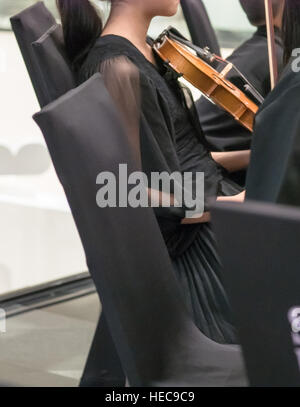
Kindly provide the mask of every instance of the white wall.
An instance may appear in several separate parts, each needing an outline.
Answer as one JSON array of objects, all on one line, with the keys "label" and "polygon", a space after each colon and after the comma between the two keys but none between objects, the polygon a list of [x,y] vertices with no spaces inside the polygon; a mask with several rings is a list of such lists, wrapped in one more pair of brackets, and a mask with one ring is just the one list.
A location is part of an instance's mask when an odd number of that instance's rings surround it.
[{"label": "white wall", "polygon": [[[62,189],[52,166],[42,135],[31,117],[39,108],[31,83],[14,37],[11,32],[0,32],[0,88],[1,92],[0,101],[0,294],[9,291],[46,282],[52,280],[81,272],[87,269],[82,247]],[[9,166],[10,171],[19,173],[31,171],[39,174],[27,175],[2,175]],[[24,146],[28,151],[24,155]]]}]

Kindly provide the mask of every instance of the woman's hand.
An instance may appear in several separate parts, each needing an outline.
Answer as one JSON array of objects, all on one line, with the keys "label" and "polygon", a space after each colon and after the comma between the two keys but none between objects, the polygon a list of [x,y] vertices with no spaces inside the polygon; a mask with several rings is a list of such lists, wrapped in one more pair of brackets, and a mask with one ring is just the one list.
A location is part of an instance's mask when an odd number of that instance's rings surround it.
[{"label": "woman's hand", "polygon": [[243,151],[223,152],[212,152],[211,154],[214,160],[228,171],[233,172],[245,169],[249,166],[250,160],[250,150],[241,150]]},{"label": "woman's hand", "polygon": [[245,199],[245,197],[246,191],[244,191],[239,194],[232,196],[221,196],[217,198],[217,201],[234,202],[238,202],[243,203]]},{"label": "woman's hand", "polygon": [[195,215],[195,216],[190,218],[186,218],[182,219],[181,224],[186,225],[200,223],[206,223],[210,222],[211,218],[210,212],[204,212],[202,216],[199,216]]}]

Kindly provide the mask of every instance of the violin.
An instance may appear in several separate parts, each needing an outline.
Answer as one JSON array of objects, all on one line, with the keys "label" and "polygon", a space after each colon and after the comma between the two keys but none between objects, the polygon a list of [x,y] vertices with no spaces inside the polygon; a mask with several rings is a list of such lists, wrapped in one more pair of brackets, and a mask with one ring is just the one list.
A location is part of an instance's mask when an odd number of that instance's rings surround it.
[{"label": "violin", "polygon": [[[182,77],[199,90],[210,100],[233,116],[238,122],[252,132],[253,130],[254,119],[260,105],[264,99],[238,70],[233,64],[210,52],[208,48],[203,49],[194,45],[180,34],[175,28],[169,27],[153,42],[153,48],[156,54],[160,57],[167,68],[172,70],[177,77]],[[227,74],[234,69],[236,73],[235,84],[226,79]]]}]

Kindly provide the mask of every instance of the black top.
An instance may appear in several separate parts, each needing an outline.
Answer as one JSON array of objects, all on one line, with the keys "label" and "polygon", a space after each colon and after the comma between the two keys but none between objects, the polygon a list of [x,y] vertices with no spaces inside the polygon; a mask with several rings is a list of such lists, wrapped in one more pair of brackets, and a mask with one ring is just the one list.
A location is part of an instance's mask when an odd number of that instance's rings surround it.
[{"label": "black top", "polygon": [[[205,140],[196,114],[193,114],[194,106],[189,92],[181,87],[172,73],[157,59],[157,67],[147,60],[141,52],[128,40],[123,37],[112,35],[108,35],[99,38],[90,52],[79,73],[78,81],[81,83],[100,70],[102,65],[108,60],[115,61],[119,58],[125,57],[138,68],[141,94],[140,110],[140,143],[142,170],[150,177],[151,172],[159,172],[166,171],[171,174],[176,171],[185,172],[205,172],[205,208],[209,210],[209,201],[219,195],[230,195],[239,193],[241,189],[228,179],[227,172],[213,160],[210,153],[205,145]],[[178,208],[172,207],[154,209],[168,248],[171,255],[179,255],[188,248],[203,225],[180,225],[181,220],[185,217],[186,207]],[[110,71],[110,81],[114,81]]]},{"label": "black top", "polygon": [[[249,149],[251,145],[251,132],[242,126],[230,115],[204,98],[201,98],[196,104],[202,127],[207,140],[213,151],[228,151]],[[267,35],[266,27],[262,26],[257,29],[253,36],[234,51],[227,59],[229,62],[233,63],[263,97],[267,96],[271,89],[270,80],[268,52]],[[276,50],[278,63],[279,73],[282,69],[283,49],[279,30],[275,29]],[[227,76],[227,79],[235,83],[235,73],[231,71]]]},{"label": "black top", "polygon": [[285,74],[275,88],[266,99],[259,111],[256,118],[253,137],[251,163],[248,171],[246,187],[247,191],[247,199],[269,202],[276,202],[300,206],[300,136],[300,119],[299,106],[300,84],[300,74],[295,72],[288,67]]}]

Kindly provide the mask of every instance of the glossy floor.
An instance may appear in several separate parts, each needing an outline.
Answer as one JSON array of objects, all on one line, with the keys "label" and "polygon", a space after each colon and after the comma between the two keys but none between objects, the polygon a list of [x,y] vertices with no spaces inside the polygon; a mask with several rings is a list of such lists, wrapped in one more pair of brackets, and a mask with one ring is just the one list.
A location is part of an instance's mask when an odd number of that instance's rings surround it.
[{"label": "glossy floor", "polygon": [[7,319],[6,332],[0,334],[0,381],[16,386],[53,387],[78,386],[87,357],[101,309],[97,294],[92,294],[56,305],[16,316]]}]

